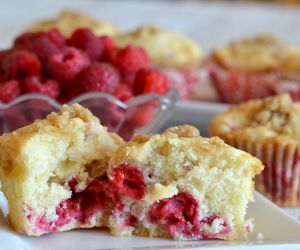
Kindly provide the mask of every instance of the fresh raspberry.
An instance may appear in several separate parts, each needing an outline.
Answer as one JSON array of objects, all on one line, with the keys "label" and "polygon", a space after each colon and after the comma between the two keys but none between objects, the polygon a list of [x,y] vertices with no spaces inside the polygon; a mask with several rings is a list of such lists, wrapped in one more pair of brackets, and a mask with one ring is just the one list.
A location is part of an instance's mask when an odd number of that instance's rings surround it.
[{"label": "fresh raspberry", "polygon": [[109,64],[105,63],[92,63],[83,73],[82,82],[81,82],[86,91],[95,91],[111,93],[111,94],[115,92],[120,82],[120,77],[118,72],[114,67]]},{"label": "fresh raspberry", "polygon": [[131,166],[126,164],[121,164],[114,169],[113,173],[112,178],[109,184],[109,189],[112,195],[114,200],[118,203],[120,203],[120,199],[119,194],[122,194],[136,200],[139,200],[143,198],[145,194],[146,184],[145,184],[143,175],[140,170],[136,167]]},{"label": "fresh raspberry", "polygon": [[69,45],[78,48],[87,53],[87,54],[92,61],[98,60],[102,55],[103,51],[102,43],[100,43],[99,39],[94,35],[90,29],[84,28],[80,28],[76,30],[75,30],[72,35],[67,42],[68,44]]},{"label": "fresh raspberry", "polygon": [[171,236],[174,236],[182,234],[185,236],[197,236],[200,232],[198,226],[198,220],[199,216],[197,211],[198,205],[197,201],[189,194],[185,192],[180,193],[170,198],[166,198],[154,203],[151,207],[149,211],[149,217],[151,222],[163,225],[166,227]]},{"label": "fresh raspberry", "polygon": [[18,48],[29,49],[33,43],[37,40],[42,39],[47,39],[52,43],[58,47],[60,48],[64,46],[66,41],[66,40],[59,30],[57,28],[53,28],[48,31],[44,32],[43,31],[33,32],[27,32],[22,34],[15,39],[14,43],[14,47]]},{"label": "fresh raspberry", "polygon": [[149,104],[150,105],[145,105],[139,106],[135,112],[131,112],[134,114],[130,117],[130,122],[131,126],[135,128],[139,128],[144,126],[149,123],[153,116],[155,110],[154,107]]},{"label": "fresh raspberry", "polygon": [[61,52],[54,54],[49,57],[49,73],[63,85],[70,84],[68,83],[78,77],[82,70],[89,66],[90,62],[89,58],[83,53],[79,50],[75,48],[71,47],[65,47]]},{"label": "fresh raspberry", "polygon": [[166,94],[168,92],[169,88],[169,83],[167,78],[162,72],[157,69],[149,68],[144,68],[139,70],[136,76],[134,84],[134,94],[136,95],[150,93],[162,94]]},{"label": "fresh raspberry", "polygon": [[43,34],[43,32],[25,32],[15,38],[14,42],[14,46],[15,48],[24,49],[28,49],[30,45],[30,44],[34,39]]},{"label": "fresh raspberry", "polygon": [[132,98],[133,97],[133,93],[132,90],[127,84],[123,83],[121,84],[119,84],[114,93],[112,94],[120,100],[124,102]]},{"label": "fresh raspberry", "polygon": [[128,46],[122,49],[118,50],[115,51],[110,59],[109,59],[112,64],[120,71],[125,81],[130,82],[134,79],[135,75],[139,69],[143,68],[148,67],[149,63],[149,59],[148,55],[144,49],[143,48],[132,45],[128,45]]},{"label": "fresh raspberry", "polygon": [[46,95],[55,99],[56,98],[59,96],[60,92],[60,86],[58,82],[54,80],[49,80],[51,79],[44,81],[45,82],[40,81],[38,77],[33,76],[25,79],[23,88],[25,93],[38,93]]},{"label": "fresh raspberry", "polygon": [[101,58],[102,60],[107,61],[108,61],[110,51],[111,51],[116,48],[116,44],[115,42],[110,36],[104,35],[105,36],[101,36],[100,35],[99,40],[102,45],[103,49],[103,54]]},{"label": "fresh raspberry", "polygon": [[36,75],[40,75],[41,71],[41,66],[39,61],[36,55],[25,50],[14,50],[8,54],[3,60],[2,65],[3,71],[7,79],[23,79],[29,76]]},{"label": "fresh raspberry", "polygon": [[61,48],[65,45],[66,41],[65,37],[63,35],[60,31],[59,29],[55,28],[53,28],[46,32],[46,35],[53,43],[54,44],[58,47]]},{"label": "fresh raspberry", "polygon": [[5,82],[1,84],[0,89],[0,101],[7,103],[11,102],[13,100],[20,95],[20,85],[18,81],[16,80],[12,80]]},{"label": "fresh raspberry", "polygon": [[[60,102],[63,103],[67,102],[80,95],[84,93],[85,93],[85,89],[83,87],[80,82],[80,79],[76,79],[68,85],[62,86],[62,92],[60,97]],[[62,96],[64,99],[61,98]]]},{"label": "fresh raspberry", "polygon": [[[3,76],[4,78],[3,66],[2,68],[3,62],[3,61],[7,56],[10,52],[11,54],[12,49],[7,49],[9,50],[1,50],[0,53],[0,69],[1,77]],[[0,83],[2,80],[4,79],[0,79]]]},{"label": "fresh raspberry", "polygon": [[28,48],[31,51],[36,54],[36,55],[40,60],[42,64],[46,71],[47,71],[48,67],[48,58],[51,56],[60,52],[60,50],[48,37],[42,36],[36,38],[29,43]]}]

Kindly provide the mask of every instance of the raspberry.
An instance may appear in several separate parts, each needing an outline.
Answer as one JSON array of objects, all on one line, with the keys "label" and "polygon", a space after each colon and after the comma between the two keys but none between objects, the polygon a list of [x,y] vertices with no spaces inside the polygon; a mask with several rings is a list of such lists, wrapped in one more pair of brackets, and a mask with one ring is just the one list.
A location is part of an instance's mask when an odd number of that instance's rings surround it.
[{"label": "raspberry", "polygon": [[82,85],[85,89],[87,91],[97,91],[101,92],[114,93],[116,90],[118,86],[120,81],[120,77],[118,71],[112,66],[106,63],[93,63],[83,72]]},{"label": "raspberry", "polygon": [[143,48],[132,45],[128,45],[128,46],[122,49],[118,50],[114,53],[113,54],[109,60],[121,73],[125,80],[125,81],[130,82],[133,80],[136,73],[139,69],[146,67],[148,67],[149,62],[149,58],[146,52]]},{"label": "raspberry", "polygon": [[59,29],[55,28],[52,29],[46,32],[46,35],[49,39],[51,41],[58,47],[61,48],[65,45],[66,41],[65,37],[63,35],[60,31]]},{"label": "raspberry", "polygon": [[23,88],[25,93],[38,93],[46,95],[55,99],[56,98],[59,96],[60,92],[60,85],[54,80],[50,80],[50,79],[43,82],[40,81],[38,77],[32,76],[34,77],[29,77],[25,79]]},{"label": "raspberry", "polygon": [[[1,50],[0,53],[0,73],[3,74],[4,74],[2,66],[3,65],[3,61],[12,50],[10,49],[6,50]],[[0,79],[0,81],[1,83],[2,79]]]},{"label": "raspberry", "polygon": [[50,41],[50,39],[44,36],[40,36],[42,37],[38,37],[31,42],[30,43],[28,47],[29,50],[36,54],[36,55],[40,60],[46,71],[48,68],[48,58],[52,55],[56,54],[60,52],[60,50],[54,43]]},{"label": "raspberry", "polygon": [[17,48],[24,49],[28,49],[32,40],[41,35],[44,32],[27,32],[25,33],[24,33],[15,38],[14,43],[14,47]]},{"label": "raspberry", "polygon": [[143,198],[145,194],[146,184],[145,185],[143,174],[135,167],[124,164],[121,164],[114,169],[111,181],[110,180],[109,188],[112,195],[114,199],[117,203],[121,201],[119,195],[120,193],[125,195],[133,199],[138,200],[142,199]]},{"label": "raspberry", "polygon": [[80,220],[83,224],[84,223],[95,214],[95,213],[100,211],[107,207],[110,204],[108,204],[111,200],[108,196],[106,191],[106,187],[102,184],[99,182],[94,180],[89,184],[87,188],[80,193],[78,193],[74,194],[73,199],[74,202],[79,202],[80,206],[80,211],[81,213]]},{"label": "raspberry", "polygon": [[165,94],[168,92],[169,88],[169,83],[167,78],[162,72],[157,69],[149,68],[144,68],[139,70],[136,76],[134,84],[134,94],[136,95],[148,93]]},{"label": "raspberry", "polygon": [[31,46],[31,44],[40,39],[47,39],[54,45],[55,45],[60,48],[64,46],[66,41],[66,40],[59,30],[57,28],[53,28],[46,32],[38,31],[40,32],[27,32],[22,34],[15,39],[14,43],[14,47],[19,48],[24,48],[29,49]]},{"label": "raspberry", "polygon": [[80,28],[76,30],[75,30],[69,40],[67,41],[68,45],[76,47],[87,53],[87,54],[92,61],[98,60],[102,55],[103,51],[103,49],[102,45],[98,39],[92,32],[90,29],[84,28]]},{"label": "raspberry", "polygon": [[56,79],[62,82],[60,83],[64,85],[65,85],[69,83],[71,81],[78,77],[82,70],[89,66],[90,62],[89,58],[83,53],[79,50],[75,48],[69,47],[67,47],[60,52],[52,55],[49,58],[49,73]]},{"label": "raspberry", "polygon": [[20,95],[20,85],[18,81],[16,80],[12,80],[5,82],[1,84],[0,89],[0,101],[7,103],[11,102],[13,100]]},{"label": "raspberry", "polygon": [[109,36],[103,35],[105,36],[101,36],[100,35],[99,40],[102,45],[103,49],[103,54],[101,59],[105,61],[107,61],[108,60],[110,51],[111,51],[116,48],[116,44],[114,40]]},{"label": "raspberry", "polygon": [[41,67],[40,63],[38,59],[34,54],[24,50],[14,50],[8,54],[3,60],[2,66],[3,70],[4,73],[7,79],[23,79],[29,76],[36,75],[40,75],[41,71]]},{"label": "raspberry", "polygon": [[171,236],[175,236],[181,234],[185,236],[195,236],[199,234],[198,221],[198,211],[197,213],[198,204],[196,200],[189,194],[185,192],[180,193],[170,198],[166,198],[154,203],[151,207],[149,211],[149,217],[151,222],[163,225],[166,227]]},{"label": "raspberry", "polygon": [[114,93],[112,94],[120,100],[124,102],[132,98],[133,96],[132,90],[131,89],[127,84],[123,83],[121,84],[119,84]]},{"label": "raspberry", "polygon": [[131,125],[135,128],[139,128],[144,126],[149,123],[153,116],[155,110],[154,107],[149,104],[149,106],[145,105],[139,106],[138,109],[134,111],[132,117],[130,117],[130,121]]}]

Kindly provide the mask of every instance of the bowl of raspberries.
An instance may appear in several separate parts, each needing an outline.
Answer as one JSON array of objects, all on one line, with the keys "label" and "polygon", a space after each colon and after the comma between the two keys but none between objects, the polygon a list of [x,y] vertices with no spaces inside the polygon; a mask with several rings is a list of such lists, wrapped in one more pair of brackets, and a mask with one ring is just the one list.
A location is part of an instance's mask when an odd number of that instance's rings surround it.
[{"label": "bowl of raspberries", "polygon": [[37,119],[44,118],[49,112],[58,110],[65,104],[79,103],[92,111],[109,130],[116,132],[127,140],[136,132],[153,132],[159,125],[165,121],[178,100],[178,92],[171,88],[166,75],[158,68],[153,67],[145,50],[141,47],[130,45],[123,47],[118,47],[112,38],[108,36],[96,36],[89,28],[80,28],[75,30],[70,37],[65,37],[57,28],[47,31],[27,32],[16,37],[11,48],[0,51],[0,108],[1,114],[0,119],[0,133],[5,133],[26,125]]}]

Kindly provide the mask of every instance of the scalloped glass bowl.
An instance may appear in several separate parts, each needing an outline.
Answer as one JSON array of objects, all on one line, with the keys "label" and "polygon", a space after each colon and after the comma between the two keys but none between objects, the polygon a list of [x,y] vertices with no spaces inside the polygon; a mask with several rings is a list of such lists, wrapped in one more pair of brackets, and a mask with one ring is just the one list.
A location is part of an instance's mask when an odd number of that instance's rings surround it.
[{"label": "scalloped glass bowl", "polygon": [[[179,98],[178,93],[175,89],[171,89],[166,95],[148,94],[135,97],[124,103],[110,94],[93,92],[83,94],[66,103],[68,105],[78,103],[87,108],[96,116],[98,117],[103,125],[107,126],[109,130],[117,133],[126,140],[129,140],[134,133],[148,133],[157,132],[157,130],[168,118],[176,104]],[[9,132],[32,123],[36,119],[41,119],[46,117],[46,115],[53,111],[58,111],[62,106],[62,104],[47,96],[39,94],[25,94],[6,104],[0,102],[0,132],[3,133]]]}]

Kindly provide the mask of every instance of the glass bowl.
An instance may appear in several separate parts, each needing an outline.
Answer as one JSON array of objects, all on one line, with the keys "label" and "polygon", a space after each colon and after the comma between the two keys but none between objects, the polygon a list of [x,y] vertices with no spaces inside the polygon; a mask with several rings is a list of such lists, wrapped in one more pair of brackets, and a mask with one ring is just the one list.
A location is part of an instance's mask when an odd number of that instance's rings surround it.
[{"label": "glass bowl", "polygon": [[[125,140],[129,140],[134,133],[155,133],[159,128],[169,117],[179,98],[178,92],[173,88],[165,95],[149,94],[141,95],[124,102],[111,95],[106,93],[92,92],[83,94],[73,99],[66,103],[68,105],[78,103],[87,108],[96,116],[100,119],[102,125],[107,126],[109,130],[118,134]],[[36,119],[41,119],[46,117],[46,115],[53,111],[58,111],[62,106],[62,104],[47,96],[39,94],[27,94],[19,97],[7,104],[0,102],[0,133],[6,133],[27,125],[31,123]]]}]

